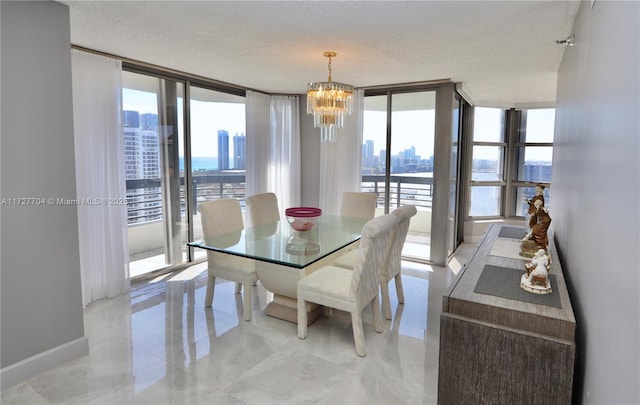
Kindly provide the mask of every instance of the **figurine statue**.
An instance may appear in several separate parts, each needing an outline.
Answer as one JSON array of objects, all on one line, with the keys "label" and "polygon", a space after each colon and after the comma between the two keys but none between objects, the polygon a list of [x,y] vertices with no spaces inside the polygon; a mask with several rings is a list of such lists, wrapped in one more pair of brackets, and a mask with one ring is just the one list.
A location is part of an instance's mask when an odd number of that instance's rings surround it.
[{"label": "figurine statue", "polygon": [[551,260],[545,249],[538,249],[531,261],[525,264],[526,273],[522,275],[520,287],[527,291],[538,294],[548,294],[552,292],[551,284],[548,276],[549,274],[551,264]]},{"label": "figurine statue", "polygon": [[541,184],[537,184],[535,188],[535,195],[530,199],[522,198],[527,202],[529,206],[528,210],[529,220],[529,230],[535,225],[537,221],[536,216],[537,209],[535,205],[536,201],[541,201],[541,206],[544,207],[544,192],[545,186]]},{"label": "figurine statue", "polygon": [[543,205],[544,201],[539,199],[534,202],[535,214],[535,222],[530,221],[531,226],[529,231],[525,237],[521,240],[521,246],[520,255],[526,257],[533,257],[535,253],[538,249],[542,249],[546,250],[549,243],[547,234],[551,221],[548,211]]},{"label": "figurine statue", "polygon": [[531,238],[536,244],[536,245],[542,249],[546,249],[549,243],[547,233],[551,222],[551,218],[548,213],[548,210],[544,207],[540,207],[536,213],[537,219],[537,223],[532,226],[531,231]]}]

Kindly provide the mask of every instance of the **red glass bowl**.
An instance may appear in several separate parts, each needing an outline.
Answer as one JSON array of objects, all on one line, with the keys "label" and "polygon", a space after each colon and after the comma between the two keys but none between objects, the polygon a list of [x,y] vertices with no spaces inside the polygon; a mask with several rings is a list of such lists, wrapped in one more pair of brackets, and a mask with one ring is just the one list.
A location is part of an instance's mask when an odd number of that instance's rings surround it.
[{"label": "red glass bowl", "polygon": [[322,209],[311,207],[294,207],[285,209],[285,215],[289,223],[294,230],[303,232],[311,230],[317,225],[322,213]]}]

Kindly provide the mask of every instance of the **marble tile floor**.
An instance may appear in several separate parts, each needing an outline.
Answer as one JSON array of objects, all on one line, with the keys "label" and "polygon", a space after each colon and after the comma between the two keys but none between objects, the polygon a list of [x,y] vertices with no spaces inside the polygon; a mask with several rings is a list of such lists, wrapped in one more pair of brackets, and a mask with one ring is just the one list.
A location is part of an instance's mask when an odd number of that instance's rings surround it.
[{"label": "marble tile floor", "polygon": [[5,404],[277,404],[315,403],[320,404],[435,404],[437,399],[439,324],[443,293],[474,249],[473,245],[464,244],[458,250],[447,268],[403,262],[404,305],[398,305],[393,281],[390,286],[394,319],[385,321],[384,333],[374,332],[370,307],[364,310],[367,357],[361,358],[355,354],[350,315],[336,310],[330,318],[321,318],[310,326],[306,340],[297,339],[297,325],[264,315],[262,311],[272,297],[259,283],[252,291],[254,302],[251,322],[242,321],[242,296],[234,293],[234,284],[220,279],[216,286],[213,308],[204,308],[203,303],[206,287],[206,263],[198,264],[182,271],[132,286],[130,293],[92,303],[85,311],[85,334],[89,339],[90,354],[3,390],[0,403]]}]

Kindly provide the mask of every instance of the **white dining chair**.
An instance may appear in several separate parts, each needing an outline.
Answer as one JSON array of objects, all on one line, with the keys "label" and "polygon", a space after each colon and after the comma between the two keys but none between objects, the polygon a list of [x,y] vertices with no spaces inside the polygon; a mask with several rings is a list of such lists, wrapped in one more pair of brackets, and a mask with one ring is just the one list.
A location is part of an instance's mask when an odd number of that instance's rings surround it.
[{"label": "white dining chair", "polygon": [[354,217],[367,219],[371,219],[375,216],[375,212],[377,201],[377,196],[375,193],[361,192],[344,192],[342,196],[341,209],[340,216]]},{"label": "white dining chair", "polygon": [[[395,233],[394,242],[387,253],[388,260],[387,264],[381,267],[382,272],[379,276],[380,280],[382,312],[385,319],[390,319],[392,318],[388,283],[394,278],[395,282],[396,292],[399,304],[404,304],[404,295],[401,274],[401,259],[402,251],[408,232],[411,217],[415,216],[417,212],[416,206],[406,205],[397,208],[391,213],[399,218],[398,228]],[[357,258],[357,251],[351,251],[339,257],[334,262],[335,265],[349,269],[353,269]]]},{"label": "white dining chair", "polygon": [[250,196],[245,199],[247,218],[248,226],[251,227],[261,225],[267,223],[272,223],[280,220],[280,212],[278,206],[277,197],[275,193],[267,192],[269,193],[261,193]]},{"label": "white dining chair", "polygon": [[388,261],[386,265],[382,267],[383,272],[380,276],[381,299],[383,315],[385,319],[392,319],[389,291],[389,282],[394,278],[398,304],[404,304],[404,296],[401,273],[401,262],[402,250],[407,236],[411,218],[416,215],[417,211],[416,207],[412,205],[402,205],[390,213],[398,217],[398,228],[391,248],[389,251]]},{"label": "white dining chair", "polygon": [[[236,283],[236,293],[240,293],[243,288],[243,317],[245,321],[250,321],[252,308],[252,287],[258,280],[254,261],[249,259],[223,253],[207,250],[208,270],[207,290],[204,305],[209,308],[213,302],[216,276]],[[237,199],[221,199],[201,203],[198,207],[201,217],[204,240],[221,235],[237,232],[239,237],[244,226],[240,204]]]},{"label": "white dining chair", "polygon": [[311,302],[324,306],[349,312],[351,315],[356,354],[362,357],[366,356],[366,349],[362,317],[362,310],[370,304],[372,308],[374,325],[376,332],[383,332],[379,300],[379,278],[380,268],[386,261],[385,253],[388,246],[393,243],[393,236],[398,223],[397,217],[389,214],[371,219],[363,228],[358,257],[355,267],[351,270],[331,265],[324,266],[299,281],[297,285],[297,303],[298,337],[304,340],[307,336],[307,320],[306,303]]},{"label": "white dining chair", "polygon": [[[377,201],[377,196],[375,193],[361,192],[344,192],[342,196],[341,211],[341,216],[361,218],[369,220],[375,216],[375,212]],[[349,251],[338,258],[334,264],[340,266],[351,269],[354,267],[358,253],[356,249]]]}]

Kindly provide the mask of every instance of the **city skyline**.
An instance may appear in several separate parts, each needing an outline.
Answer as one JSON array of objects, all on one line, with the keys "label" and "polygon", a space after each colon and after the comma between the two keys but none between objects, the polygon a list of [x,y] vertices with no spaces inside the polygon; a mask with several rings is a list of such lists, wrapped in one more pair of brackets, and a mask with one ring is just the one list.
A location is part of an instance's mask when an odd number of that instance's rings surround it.
[{"label": "city skyline", "polygon": [[[212,132],[211,128],[226,129],[230,134],[246,133],[245,122],[245,103],[239,103],[200,101],[192,99],[190,104],[191,112],[191,134],[192,156],[202,157],[217,156],[217,131]],[[433,154],[435,119],[435,111],[430,109],[409,111],[394,111],[392,132],[394,135],[391,148],[393,154],[415,145],[418,155],[429,156]],[[526,110],[530,117],[527,124],[527,142],[553,142],[555,118],[555,108]],[[157,97],[155,93],[123,88],[123,110],[138,111],[141,115],[147,113],[157,114]],[[370,110],[364,110],[363,131],[363,141],[372,140],[381,143],[386,143],[386,112]],[[482,128],[489,133],[500,133],[502,123],[500,119],[501,108],[477,107],[475,119],[476,132]],[[552,162],[551,151],[543,148],[528,148],[527,161],[536,162]],[[474,155],[474,159],[495,159],[490,151],[482,150]],[[178,115],[179,135],[182,131],[182,115]],[[178,109],[182,107],[183,99],[178,96]],[[179,143],[180,155],[184,154],[182,142]],[[417,133],[415,128],[421,128],[422,133]],[[213,143],[209,137],[213,137]]]},{"label": "city skyline", "polygon": [[[206,134],[198,133],[192,135],[192,156],[199,158],[211,158],[219,161],[214,170],[241,169],[246,168],[246,140],[236,141],[237,137],[245,137],[244,132],[236,132],[231,143],[229,137],[231,131],[222,128],[214,130],[207,126]],[[414,142],[418,136],[393,137],[392,147],[396,151],[392,155],[392,171],[397,172],[406,167],[408,172],[423,171],[432,171],[433,153],[429,153],[429,148],[424,145],[422,154]],[[386,130],[384,139],[377,142],[384,144],[382,148],[377,148],[376,137],[368,137],[363,141],[362,156],[362,173],[369,173],[371,168],[383,168],[385,164]],[[158,117],[156,113],[130,110],[123,110],[123,122],[125,127],[135,127],[148,131],[157,131]],[[479,166],[487,166],[485,162],[501,162],[500,147],[474,147],[473,169]],[[553,124],[553,115],[550,119],[532,119],[527,127],[527,140],[539,140],[544,138]],[[411,127],[409,117],[425,119],[432,110],[420,110],[418,111],[403,111],[394,113],[399,118],[395,120],[398,134],[407,134]],[[526,151],[525,162],[532,164],[551,164],[551,155],[552,147],[527,147]],[[484,128],[490,132],[499,131],[500,122],[490,115],[489,119],[479,122],[477,128]],[[382,115],[374,111],[366,111],[369,125],[364,128],[370,132],[373,123],[372,116],[382,120]],[[234,110],[244,112],[244,105],[229,103],[214,103],[218,105],[235,106]],[[135,92],[139,99],[147,97],[151,93]],[[195,102],[204,108],[210,108],[210,102]],[[179,155],[184,156],[183,144],[179,141]],[[428,134],[424,139],[427,145],[432,139],[432,134]],[[373,125],[376,129],[381,135],[382,125]],[[550,111],[542,111],[538,114],[545,114],[549,117]],[[226,143],[221,146],[220,142],[224,139]],[[153,111],[149,107],[142,111]],[[221,137],[220,133],[226,133],[226,137]],[[225,151],[221,161],[221,150]],[[192,120],[192,124],[197,124],[197,120]]]},{"label": "city skyline", "polygon": [[[238,103],[199,101],[191,98],[190,102],[191,140],[191,156],[204,157],[213,156],[217,157],[217,128],[225,129],[231,134],[245,134],[245,103]],[[123,87],[123,111],[136,111],[140,114],[158,114],[157,105],[157,94]],[[182,140],[183,119],[182,114],[178,114],[178,134]],[[177,97],[177,109],[181,112],[184,101],[182,97]],[[179,142],[179,155],[184,155],[184,143]]]}]

